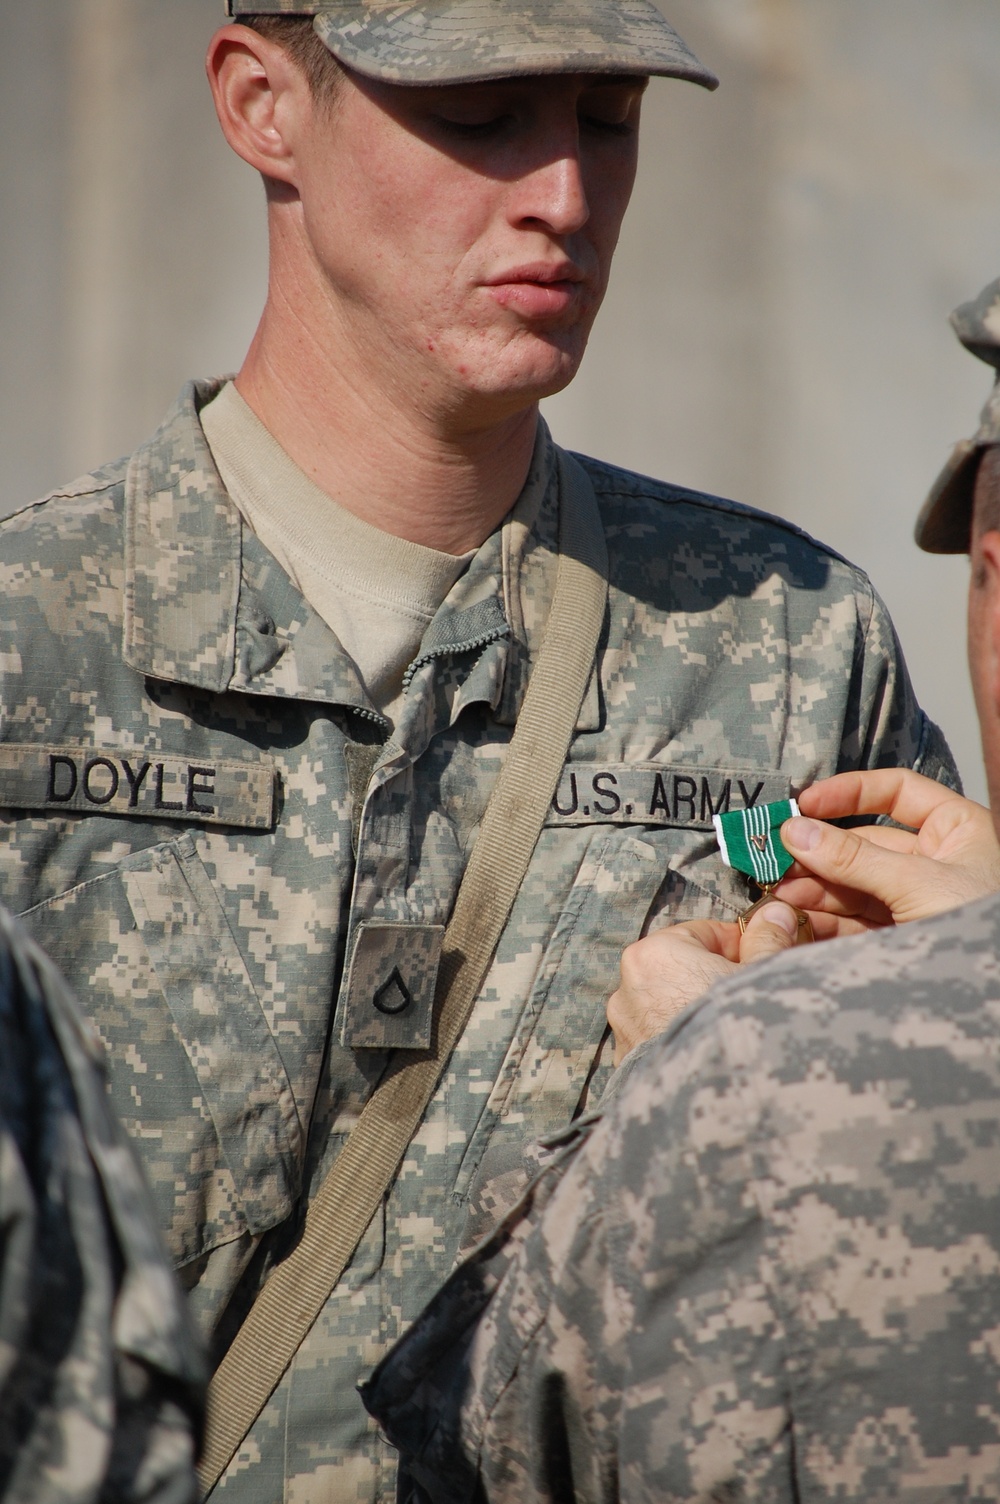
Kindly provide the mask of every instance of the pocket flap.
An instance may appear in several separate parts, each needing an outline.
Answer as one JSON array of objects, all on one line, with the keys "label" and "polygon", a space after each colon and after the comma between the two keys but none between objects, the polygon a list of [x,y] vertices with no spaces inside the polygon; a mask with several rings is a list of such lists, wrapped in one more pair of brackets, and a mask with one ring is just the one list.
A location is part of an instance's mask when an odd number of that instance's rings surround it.
[{"label": "pocket flap", "polygon": [[176,843],[158,846],[122,864],[121,878],[130,906],[209,1110],[250,1231],[260,1233],[288,1216],[299,1192],[304,1137],[287,1074],[217,895],[189,837]]}]

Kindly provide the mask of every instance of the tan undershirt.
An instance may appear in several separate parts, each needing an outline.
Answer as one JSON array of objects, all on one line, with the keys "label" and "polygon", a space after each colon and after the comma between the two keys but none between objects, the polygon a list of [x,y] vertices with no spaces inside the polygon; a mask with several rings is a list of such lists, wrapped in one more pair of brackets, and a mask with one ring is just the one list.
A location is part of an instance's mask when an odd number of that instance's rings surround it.
[{"label": "tan undershirt", "polygon": [[353,661],[374,706],[394,724],[401,698],[403,673],[415,657],[426,627],[475,552],[456,557],[395,537],[355,516],[332,500],[289,457],[229,381],[201,412],[201,421],[222,481],[245,521],[281,565],[312,608],[324,619]]}]

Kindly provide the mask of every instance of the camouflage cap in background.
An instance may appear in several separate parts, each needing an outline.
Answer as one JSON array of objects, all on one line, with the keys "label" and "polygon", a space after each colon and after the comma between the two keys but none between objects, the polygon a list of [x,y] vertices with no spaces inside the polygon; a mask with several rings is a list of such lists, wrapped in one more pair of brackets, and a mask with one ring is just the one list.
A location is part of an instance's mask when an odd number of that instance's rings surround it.
[{"label": "camouflage cap in background", "polygon": [[622,73],[678,77],[715,89],[719,79],[704,67],[649,0],[253,0],[225,0],[228,15],[272,14],[314,15],[314,29],[341,63],[368,77],[404,84],[464,83],[492,78],[557,73]]},{"label": "camouflage cap in background", "polygon": [[982,449],[1000,442],[1000,278],[986,286],[977,298],[959,306],[951,316],[951,322],[962,344],[979,358],[997,369],[992,391],[981,413],[979,428],[974,436],[957,444],[924,503],[915,526],[915,540],[923,550],[934,553],[963,553],[969,550],[974,486]]}]

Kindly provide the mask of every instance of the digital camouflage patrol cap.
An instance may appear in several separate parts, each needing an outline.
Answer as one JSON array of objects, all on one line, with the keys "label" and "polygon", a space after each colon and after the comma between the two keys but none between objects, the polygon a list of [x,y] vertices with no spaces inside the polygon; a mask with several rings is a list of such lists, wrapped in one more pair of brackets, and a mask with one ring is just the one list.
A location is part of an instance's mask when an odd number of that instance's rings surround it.
[{"label": "digital camouflage patrol cap", "polygon": [[555,73],[622,73],[678,77],[715,89],[719,80],[704,67],[649,0],[254,0],[225,0],[228,15],[313,15],[315,30],[340,63],[370,78],[403,84],[464,83],[492,78]]},{"label": "digital camouflage patrol cap", "polygon": [[982,450],[1000,442],[1000,278],[986,287],[977,298],[959,306],[951,316],[952,325],[963,345],[979,358],[997,370],[992,391],[981,413],[979,428],[974,436],[957,444],[922,507],[915,529],[915,540],[923,550],[934,553],[963,553],[969,550],[975,481]]}]

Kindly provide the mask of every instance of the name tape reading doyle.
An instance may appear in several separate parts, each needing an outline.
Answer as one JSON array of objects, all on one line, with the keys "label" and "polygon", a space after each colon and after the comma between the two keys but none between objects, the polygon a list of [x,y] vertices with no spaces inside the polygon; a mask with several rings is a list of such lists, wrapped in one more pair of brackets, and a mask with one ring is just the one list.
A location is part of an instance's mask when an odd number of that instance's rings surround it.
[{"label": "name tape reading doyle", "polygon": [[164,819],[255,828],[271,828],[274,816],[275,771],[271,762],[249,763],[224,759],[189,760],[142,749],[80,747],[27,744],[1,744],[0,749],[0,807],[63,812],[121,815],[152,820]]},{"label": "name tape reading doyle", "polygon": [[773,771],[735,770],[652,763],[566,764],[545,823],[549,825],[595,823],[642,824],[711,830],[713,816],[787,798],[791,789],[788,777]]}]

